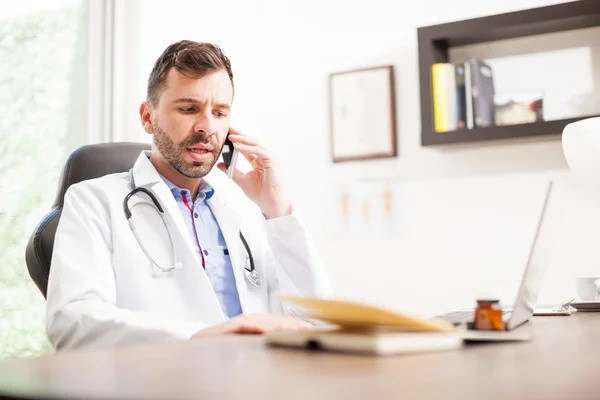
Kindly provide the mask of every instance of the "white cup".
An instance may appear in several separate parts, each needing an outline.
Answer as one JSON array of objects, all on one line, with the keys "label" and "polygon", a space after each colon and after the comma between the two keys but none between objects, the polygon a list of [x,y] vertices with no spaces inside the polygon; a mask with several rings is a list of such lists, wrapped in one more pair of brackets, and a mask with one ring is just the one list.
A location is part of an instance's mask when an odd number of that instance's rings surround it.
[{"label": "white cup", "polygon": [[581,120],[567,125],[564,129],[562,135],[562,147],[565,158],[572,172],[580,176],[586,176],[596,178],[600,178],[600,117],[594,117]]},{"label": "white cup", "polygon": [[579,296],[582,301],[600,301],[600,278],[592,277],[576,277],[576,286],[577,292]]}]

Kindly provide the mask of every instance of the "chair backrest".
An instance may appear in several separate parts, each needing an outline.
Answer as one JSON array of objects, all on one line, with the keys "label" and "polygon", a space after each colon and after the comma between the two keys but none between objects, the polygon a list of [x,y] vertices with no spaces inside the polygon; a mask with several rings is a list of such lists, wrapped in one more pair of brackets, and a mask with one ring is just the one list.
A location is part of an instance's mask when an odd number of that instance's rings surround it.
[{"label": "chair backrest", "polygon": [[150,149],[150,145],[139,143],[107,143],[87,145],[78,148],[70,154],[61,173],[55,200],[50,211],[36,227],[28,242],[25,253],[25,258],[29,274],[34,282],[46,298],[47,286],[51,263],[55,234],[61,214],[65,194],[70,185],[86,180],[100,177],[108,174],[127,171],[133,166],[141,151]]}]

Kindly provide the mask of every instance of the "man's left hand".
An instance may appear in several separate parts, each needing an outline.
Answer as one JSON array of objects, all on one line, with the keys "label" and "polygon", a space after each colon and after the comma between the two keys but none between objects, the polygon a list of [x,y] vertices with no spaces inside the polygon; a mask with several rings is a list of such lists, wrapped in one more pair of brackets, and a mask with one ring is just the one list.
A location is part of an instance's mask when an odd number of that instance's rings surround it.
[{"label": "man's left hand", "polygon": [[[234,181],[253,202],[257,204],[264,216],[268,219],[275,218],[291,214],[291,204],[287,199],[284,193],[283,186],[277,174],[274,161],[256,139],[246,135],[230,127],[229,138],[233,144],[235,149],[248,160],[252,167],[249,172],[243,173],[236,168],[233,175]],[[224,163],[219,163],[217,167],[221,170],[225,172],[227,168]]]}]

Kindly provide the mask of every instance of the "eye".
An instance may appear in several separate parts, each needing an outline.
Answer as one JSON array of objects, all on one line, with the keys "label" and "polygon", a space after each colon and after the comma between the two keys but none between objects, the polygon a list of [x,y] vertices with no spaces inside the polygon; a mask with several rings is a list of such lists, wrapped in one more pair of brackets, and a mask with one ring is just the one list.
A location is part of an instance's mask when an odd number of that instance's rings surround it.
[{"label": "eye", "polygon": [[179,108],[180,111],[184,113],[191,113],[195,112],[195,108],[191,107],[187,107],[183,108]]},{"label": "eye", "polygon": [[222,111],[219,111],[215,112],[215,115],[220,118],[226,117],[228,115],[224,112]]}]

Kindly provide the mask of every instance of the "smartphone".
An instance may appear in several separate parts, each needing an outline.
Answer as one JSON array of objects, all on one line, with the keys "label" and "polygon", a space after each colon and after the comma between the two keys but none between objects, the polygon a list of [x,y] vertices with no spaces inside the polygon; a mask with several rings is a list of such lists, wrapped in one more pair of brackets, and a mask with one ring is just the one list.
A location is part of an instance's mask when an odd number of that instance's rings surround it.
[{"label": "smartphone", "polygon": [[227,176],[231,179],[233,176],[239,153],[238,151],[234,149],[233,143],[229,139],[229,132],[225,141],[221,151],[225,165],[227,166]]}]

